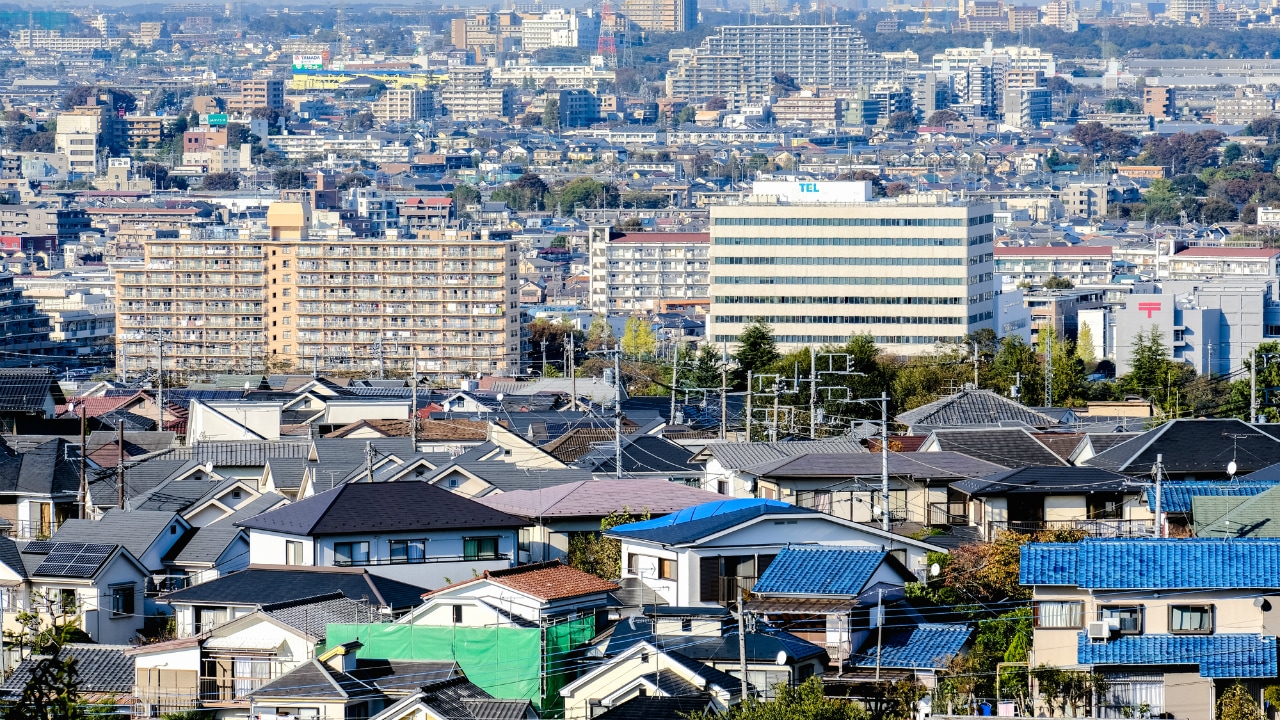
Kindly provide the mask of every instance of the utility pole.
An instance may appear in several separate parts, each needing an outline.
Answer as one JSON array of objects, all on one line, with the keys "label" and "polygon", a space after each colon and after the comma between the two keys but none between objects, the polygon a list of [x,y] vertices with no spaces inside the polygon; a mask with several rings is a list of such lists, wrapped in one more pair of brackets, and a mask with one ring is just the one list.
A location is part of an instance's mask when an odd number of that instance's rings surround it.
[{"label": "utility pole", "polygon": [[418,398],[417,394],[418,390],[418,380],[417,353],[415,349],[412,355],[412,374],[411,399],[410,438],[416,445],[416,433],[418,422]]},{"label": "utility pole", "polygon": [[748,370],[748,385],[746,397],[746,418],[745,422],[746,432],[746,442],[752,442],[752,436],[753,404],[752,405],[753,391],[753,372]]},{"label": "utility pole", "polygon": [[817,419],[816,421],[817,390],[816,348],[810,345],[810,396],[809,403],[810,431],[809,435],[811,439],[817,440]]},{"label": "utility pole", "polygon": [[973,358],[974,380],[974,387],[976,390],[979,386],[979,345],[977,341],[973,341]]},{"label": "utility pole", "polygon": [[720,429],[719,438],[723,440],[727,439],[727,344],[722,345],[721,390],[721,408]]},{"label": "utility pole", "polygon": [[86,431],[87,409],[82,401],[79,408],[80,420],[79,487],[77,495],[78,513],[79,519],[85,519],[85,508],[87,491],[86,476]]},{"label": "utility pole", "polygon": [[577,409],[578,399],[576,395],[576,361],[574,345],[574,335],[572,330],[568,334],[568,359],[567,363],[571,385],[571,409]]},{"label": "utility pole", "polygon": [[1155,536],[1162,539],[1165,535],[1162,517],[1162,454],[1157,454],[1156,462],[1153,469],[1155,477],[1154,508],[1155,520],[1156,524],[1155,531]]},{"label": "utility pole", "polygon": [[615,435],[615,474],[617,479],[622,480],[622,456],[621,433],[621,421],[622,417],[621,400],[622,384],[620,370],[620,359],[621,353],[620,346],[615,345],[614,354],[614,377],[615,401],[614,405]]},{"label": "utility pole", "polygon": [[163,392],[163,346],[164,342],[163,331],[157,337],[157,394],[158,416],[157,430],[162,432],[164,431],[163,418],[164,409]]},{"label": "utility pole", "polygon": [[676,399],[679,363],[679,356],[680,344],[678,340],[674,345],[674,358],[672,368],[672,377],[670,399],[670,412],[669,421],[674,424],[676,415]]},{"label": "utility pole", "polygon": [[887,391],[883,391],[880,398],[881,408],[881,455],[882,485],[881,489],[882,517],[882,529],[887,532],[891,530],[889,507],[888,432],[887,416],[888,398]]},{"label": "utility pole", "polygon": [[378,376],[380,380],[385,379],[384,368],[384,356],[382,340],[380,337],[374,343],[373,348],[378,365]]},{"label": "utility pole", "polygon": [[883,593],[883,588],[877,588],[878,597],[877,606],[877,640],[876,663],[876,672],[875,681],[880,682],[881,659],[882,649],[882,630],[884,622]]},{"label": "utility pole", "polygon": [[547,360],[546,355],[547,343],[547,339],[544,337],[541,342],[542,364],[541,371],[542,377],[546,377],[547,369]]},{"label": "utility pole", "polygon": [[1249,423],[1256,423],[1258,416],[1258,408],[1256,388],[1257,372],[1257,353],[1256,348],[1251,351],[1250,364],[1250,414]]},{"label": "utility pole", "polygon": [[118,491],[117,496],[118,508],[123,510],[125,502],[125,477],[124,454],[124,426],[123,422],[118,422],[118,454],[117,473]]},{"label": "utility pole", "polygon": [[1052,391],[1053,373],[1052,348],[1053,342],[1053,327],[1051,322],[1049,334],[1045,336],[1045,362],[1044,385],[1044,403],[1045,407],[1052,407],[1053,403]]},{"label": "utility pole", "polygon": [[738,587],[737,594],[738,614],[737,612],[738,628],[739,660],[741,679],[741,702],[746,702],[749,693],[747,675],[746,645],[745,640],[745,612],[742,595],[742,591]]},{"label": "utility pole", "polygon": [[779,409],[779,399],[780,389],[779,384],[776,379],[772,388],[773,392],[773,420],[770,427],[771,441],[776,443],[778,439],[778,429],[780,424]]},{"label": "utility pole", "polygon": [[366,441],[365,456],[366,454],[366,482],[373,483],[373,467],[374,451],[372,447],[371,441]]}]

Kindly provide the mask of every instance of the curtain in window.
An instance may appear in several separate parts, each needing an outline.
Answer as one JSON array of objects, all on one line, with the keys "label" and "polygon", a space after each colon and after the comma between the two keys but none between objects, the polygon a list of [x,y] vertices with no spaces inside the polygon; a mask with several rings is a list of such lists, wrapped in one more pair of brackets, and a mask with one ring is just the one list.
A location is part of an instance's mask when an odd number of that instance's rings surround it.
[{"label": "curtain in window", "polygon": [[1106,673],[1107,684],[1105,692],[1099,698],[1098,716],[1104,718],[1116,718],[1137,717],[1145,704],[1151,717],[1162,712],[1164,704],[1164,679],[1161,673]]},{"label": "curtain in window", "polygon": [[234,657],[233,662],[234,694],[236,698],[240,698],[262,686],[270,679],[270,662],[267,658],[253,657]]},{"label": "curtain in window", "polygon": [[1039,615],[1039,626],[1043,628],[1074,628],[1081,627],[1083,607],[1080,602],[1041,602],[1038,607]]},{"label": "curtain in window", "polygon": [[1210,610],[1206,607],[1175,607],[1171,609],[1171,624],[1170,631],[1175,632],[1200,632],[1210,630]]}]

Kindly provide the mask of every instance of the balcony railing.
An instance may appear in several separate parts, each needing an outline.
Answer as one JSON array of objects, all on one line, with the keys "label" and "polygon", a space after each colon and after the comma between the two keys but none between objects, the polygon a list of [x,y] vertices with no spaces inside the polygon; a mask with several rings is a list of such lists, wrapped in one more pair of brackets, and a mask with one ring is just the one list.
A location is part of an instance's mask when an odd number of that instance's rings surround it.
[{"label": "balcony railing", "polygon": [[721,576],[719,580],[719,587],[718,600],[719,604],[727,606],[736,603],[743,598],[752,590],[758,579],[757,577],[735,576]]},{"label": "balcony railing", "polygon": [[929,524],[935,526],[963,526],[968,525],[968,503],[961,501],[950,501],[948,502],[934,502],[929,504]]},{"label": "balcony railing", "polygon": [[333,560],[333,566],[340,567],[356,567],[423,564],[462,562],[510,561],[513,556],[509,553],[498,553],[496,554],[469,556],[460,555],[454,556],[434,556],[419,558],[409,558],[399,559],[383,558],[360,560]]},{"label": "balcony railing", "polygon": [[50,537],[57,531],[59,525],[58,521],[51,520],[47,521],[18,521],[13,524],[12,532],[15,539],[46,539]]},{"label": "balcony railing", "polygon": [[1026,534],[1052,529],[1074,529],[1083,530],[1093,537],[1142,537],[1155,535],[1154,520],[1110,519],[1044,520],[1010,521],[988,521],[988,537],[993,538],[1001,532],[1016,532]]}]

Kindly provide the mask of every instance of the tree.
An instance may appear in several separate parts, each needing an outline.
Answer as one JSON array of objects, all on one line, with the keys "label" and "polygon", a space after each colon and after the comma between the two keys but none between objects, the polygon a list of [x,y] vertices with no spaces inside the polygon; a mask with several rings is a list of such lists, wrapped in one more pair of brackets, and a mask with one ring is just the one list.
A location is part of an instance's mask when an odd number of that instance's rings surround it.
[{"label": "tree", "polygon": [[629,507],[619,511],[613,511],[601,519],[600,532],[577,532],[571,534],[568,545],[568,565],[606,580],[617,580],[621,575],[621,550],[620,541],[605,537],[602,533],[620,525],[649,519],[648,512],[639,518],[632,518]]},{"label": "tree", "polygon": [[1087,367],[1091,367],[1097,360],[1095,342],[1090,324],[1085,323],[1081,323],[1079,327],[1076,348],[1076,355]]},{"label": "tree", "polygon": [[590,351],[612,348],[616,343],[611,327],[604,316],[597,316],[592,321],[587,332],[586,349]]},{"label": "tree", "polygon": [[51,153],[55,151],[55,133],[51,131],[38,131],[22,137],[18,144],[18,150],[25,152]]},{"label": "tree", "polygon": [[367,176],[362,173],[348,173],[341,178],[337,184],[338,190],[345,191],[355,188],[367,187],[373,183]]},{"label": "tree", "polygon": [[1233,222],[1238,218],[1237,208],[1232,203],[1217,199],[1210,199],[1203,204],[1200,209],[1201,221],[1206,224]]},{"label": "tree", "polygon": [[1241,145],[1236,142],[1232,142],[1225,145],[1222,152],[1221,161],[1223,165],[1230,165],[1240,160],[1244,153]]},{"label": "tree", "polygon": [[697,110],[693,105],[687,105],[678,112],[675,116],[675,123],[677,126],[689,123],[695,121]]},{"label": "tree", "polygon": [[1080,710],[1091,705],[1094,698],[1104,693],[1107,687],[1107,680],[1101,673],[1063,670],[1042,664],[1032,671],[1044,703],[1050,717],[1054,716],[1055,708],[1065,717],[1077,716]]},{"label": "tree", "polygon": [[762,319],[756,319],[744,328],[738,338],[738,349],[734,356],[737,366],[735,370],[734,381],[735,387],[745,388],[748,374],[766,372],[780,357],[776,342],[773,336],[773,328]]},{"label": "tree", "polygon": [[1075,287],[1073,283],[1069,279],[1054,275],[1045,281],[1043,287],[1046,289],[1054,290],[1059,289],[1071,289]]},{"label": "tree", "polygon": [[542,125],[551,132],[558,132],[560,128],[560,109],[559,98],[551,97],[546,100],[542,116]]},{"label": "tree", "polygon": [[545,181],[535,173],[525,173],[514,181],[492,193],[490,198],[497,202],[505,202],[512,210],[523,211],[545,209],[548,187]]},{"label": "tree", "polygon": [[941,109],[930,114],[926,122],[927,126],[938,127],[945,127],[948,123],[958,121],[960,118],[959,114],[954,111],[947,109]]},{"label": "tree", "polygon": [[688,715],[689,720],[869,720],[871,716],[862,704],[851,700],[826,697],[821,677],[813,676],[796,686],[790,686],[784,682],[778,685],[775,699],[768,701],[746,700],[730,707],[722,713],[696,712]]},{"label": "tree", "polygon": [[272,181],[276,188],[283,190],[292,189],[303,189],[309,187],[309,180],[305,171],[298,168],[282,168],[275,171],[272,176]]},{"label": "tree", "polygon": [[[20,612],[15,619],[18,630],[4,631],[6,643],[18,649],[20,654],[27,649],[47,656],[37,660],[30,680],[25,684],[19,700],[6,711],[4,720],[81,720],[88,717],[79,696],[79,676],[76,659],[63,655],[62,648],[69,643],[87,640],[87,635],[74,624],[78,609],[74,603],[67,603],[41,591],[32,593],[32,607],[44,607]],[[52,619],[46,624],[45,617]]]},{"label": "tree", "polygon": [[1219,697],[1216,708],[1216,720],[1263,720],[1264,715],[1260,706],[1254,698],[1248,688],[1238,682],[1232,685]]},{"label": "tree", "polygon": [[724,97],[710,97],[704,104],[704,109],[710,111],[716,111],[725,110],[728,105]]},{"label": "tree", "polygon": [[571,214],[580,206],[586,208],[615,208],[619,206],[619,191],[614,185],[603,183],[593,178],[584,176],[576,178],[560,187],[556,194],[558,206],[564,211]]},{"label": "tree", "polygon": [[899,111],[890,115],[887,120],[887,128],[892,131],[899,132],[907,132],[915,130],[918,125],[914,113],[907,111]]},{"label": "tree", "polygon": [[[685,380],[681,381],[682,386],[696,388],[711,388],[720,386],[722,378],[721,370],[723,353],[722,349],[710,343],[703,343],[699,348],[696,356],[688,366],[687,370],[683,366],[681,371]],[[687,356],[682,354],[682,359]]]},{"label": "tree", "polygon": [[1111,114],[1135,114],[1141,112],[1141,105],[1130,98],[1124,97],[1119,97],[1115,98],[1108,98],[1104,105],[1104,112]]},{"label": "tree", "polygon": [[1003,338],[993,358],[991,366],[991,381],[993,389],[1005,394],[1011,394],[1015,385],[1019,387],[1018,399],[1026,405],[1039,405],[1042,401],[1043,395],[1042,366],[1033,347],[1023,340],[1020,335],[1012,334]]},{"label": "tree", "polygon": [[234,191],[239,189],[240,185],[240,177],[234,173],[224,172],[222,173],[210,173],[203,178],[202,185],[203,189],[209,191]]},{"label": "tree", "polygon": [[1040,330],[1039,337],[1042,344],[1041,355],[1048,354],[1052,361],[1052,401],[1055,406],[1070,406],[1083,403],[1084,397],[1084,363],[1076,356],[1074,343],[1070,338],[1059,337],[1053,327],[1045,327]]},{"label": "tree", "polygon": [[[567,367],[564,361],[567,348],[567,338],[571,335],[578,335],[569,323],[543,317],[532,320],[528,326],[534,359],[538,361],[538,366],[545,376],[558,363],[563,367]],[[544,367],[541,363],[541,359],[545,357],[548,362]],[[546,343],[545,352],[543,346],[544,341]]]},{"label": "tree", "polygon": [[478,189],[471,185],[467,184],[458,184],[449,195],[452,200],[456,212],[461,212],[463,208],[469,205],[477,204],[481,202],[481,195]]},{"label": "tree", "polygon": [[652,328],[652,324],[637,317],[632,317],[627,320],[620,346],[625,354],[635,358],[644,358],[651,357],[655,354],[657,347],[657,338]]}]

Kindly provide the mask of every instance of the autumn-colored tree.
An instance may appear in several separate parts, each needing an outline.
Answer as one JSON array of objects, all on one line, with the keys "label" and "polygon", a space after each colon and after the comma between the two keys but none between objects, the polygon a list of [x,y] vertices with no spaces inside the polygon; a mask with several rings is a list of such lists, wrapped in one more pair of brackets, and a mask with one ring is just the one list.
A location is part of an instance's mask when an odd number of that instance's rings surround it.
[{"label": "autumn-colored tree", "polygon": [[621,575],[621,548],[619,540],[604,537],[603,533],[617,526],[650,518],[647,513],[638,518],[631,516],[629,507],[619,511],[613,511],[601,519],[600,532],[580,532],[571,534],[568,547],[568,564],[572,567],[590,573],[607,580],[617,580]]}]

